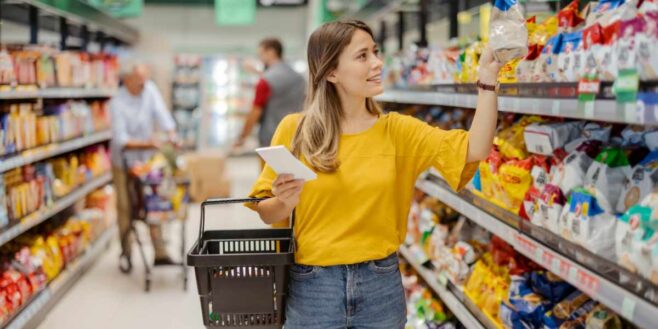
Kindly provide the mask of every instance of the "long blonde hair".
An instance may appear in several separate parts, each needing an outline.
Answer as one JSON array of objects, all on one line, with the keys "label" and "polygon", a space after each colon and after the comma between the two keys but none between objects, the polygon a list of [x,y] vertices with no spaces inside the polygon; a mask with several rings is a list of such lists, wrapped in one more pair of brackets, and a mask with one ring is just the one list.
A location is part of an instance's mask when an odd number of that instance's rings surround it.
[{"label": "long blonde hair", "polygon": [[[354,33],[358,30],[364,31],[373,36],[372,31],[368,25],[361,21],[355,20],[343,20],[324,24],[313,32],[309,39],[307,54],[309,69],[309,88],[306,99],[304,113],[295,133],[292,143],[292,152],[298,157],[302,156],[317,170],[321,172],[334,172],[340,165],[337,158],[340,136],[342,132],[340,124],[344,116],[344,111],[335,85],[327,80],[327,76],[337,68],[340,54],[350,42]],[[366,98],[366,109],[372,114],[380,115],[381,110],[373,99]]]}]

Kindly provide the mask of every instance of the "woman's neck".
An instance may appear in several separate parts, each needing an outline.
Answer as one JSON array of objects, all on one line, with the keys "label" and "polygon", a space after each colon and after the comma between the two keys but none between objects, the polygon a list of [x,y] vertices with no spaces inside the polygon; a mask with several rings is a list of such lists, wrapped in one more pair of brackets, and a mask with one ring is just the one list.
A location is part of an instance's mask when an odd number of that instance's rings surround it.
[{"label": "woman's neck", "polygon": [[366,99],[362,97],[353,97],[342,95],[340,97],[345,121],[360,120],[371,116],[367,109],[366,104]]}]

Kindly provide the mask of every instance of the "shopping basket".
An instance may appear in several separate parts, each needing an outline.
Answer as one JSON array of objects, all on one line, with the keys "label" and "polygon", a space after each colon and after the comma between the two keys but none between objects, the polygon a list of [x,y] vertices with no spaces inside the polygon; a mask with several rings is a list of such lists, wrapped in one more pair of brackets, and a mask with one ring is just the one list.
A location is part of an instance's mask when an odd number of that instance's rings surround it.
[{"label": "shopping basket", "polygon": [[294,262],[294,240],[293,236],[294,212],[291,216],[291,229],[224,230],[204,231],[205,217],[205,207],[212,205],[222,205],[260,202],[265,199],[208,199],[201,204],[201,213],[199,235],[198,239],[187,255],[188,266],[194,266],[204,325],[208,328],[234,328],[281,329],[285,319],[285,300],[287,291],[289,266]]}]

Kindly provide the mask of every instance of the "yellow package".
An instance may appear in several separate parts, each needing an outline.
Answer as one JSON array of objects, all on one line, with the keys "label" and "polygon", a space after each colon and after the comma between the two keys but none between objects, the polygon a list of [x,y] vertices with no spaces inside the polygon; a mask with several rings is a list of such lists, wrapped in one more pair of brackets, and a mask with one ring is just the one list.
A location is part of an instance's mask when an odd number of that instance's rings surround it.
[{"label": "yellow package", "polygon": [[500,83],[514,83],[518,82],[517,77],[517,68],[522,59],[521,58],[515,59],[507,63],[503,66],[499,72],[498,78]]},{"label": "yellow package", "polygon": [[479,59],[483,49],[484,45],[480,42],[475,42],[465,50],[464,61],[462,67],[462,71],[461,82],[466,83],[476,83],[478,75],[477,74],[479,67]]},{"label": "yellow package", "polygon": [[529,39],[528,41],[529,45],[537,44],[538,45],[544,46],[551,37],[558,33],[558,20],[557,16],[551,16],[541,23],[536,25],[531,33],[529,33]]},{"label": "yellow package", "polygon": [[64,259],[60,249],[58,241],[55,236],[49,236],[46,240],[46,244],[49,252],[49,256],[53,259],[53,263],[57,270],[58,275],[64,265]]},{"label": "yellow package", "polygon": [[528,160],[518,161],[510,161],[500,166],[499,177],[500,183],[505,193],[504,200],[506,208],[511,211],[516,212],[520,209],[524,198],[528,190],[532,184],[532,177],[530,172],[532,167],[532,162],[529,158]]}]

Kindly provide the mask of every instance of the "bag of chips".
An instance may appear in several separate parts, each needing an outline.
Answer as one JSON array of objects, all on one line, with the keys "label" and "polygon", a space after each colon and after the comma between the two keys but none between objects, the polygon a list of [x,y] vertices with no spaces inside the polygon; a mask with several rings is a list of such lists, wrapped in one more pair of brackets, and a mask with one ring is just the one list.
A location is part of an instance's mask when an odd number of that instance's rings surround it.
[{"label": "bag of chips", "polygon": [[651,261],[649,258],[647,264],[638,264],[636,255],[641,252],[641,241],[645,234],[645,226],[641,223],[650,221],[652,209],[651,208],[639,205],[633,205],[624,215],[620,217],[616,227],[615,242],[615,247],[617,262],[622,266],[633,272],[639,272],[639,266],[646,265],[644,266],[651,267]]},{"label": "bag of chips", "polygon": [[532,158],[524,160],[511,160],[500,166],[499,175],[500,184],[505,193],[504,197],[502,200],[506,208],[514,213],[518,213],[526,193],[532,184],[532,177],[530,173],[533,163]]},{"label": "bag of chips", "polygon": [[581,245],[585,248],[596,254],[609,259],[614,259],[615,255],[615,232],[616,218],[602,209],[594,196],[583,189],[578,189],[572,193],[566,217],[560,221],[566,220],[566,227],[561,228],[566,230],[566,237]]},{"label": "bag of chips", "polygon": [[547,184],[544,189],[539,199],[537,199],[537,208],[533,222],[557,234],[559,233],[558,226],[558,222],[563,210],[566,200],[560,188],[554,185]]},{"label": "bag of chips", "polygon": [[600,304],[599,304],[587,315],[586,320],[586,329],[620,329],[624,328],[620,319],[618,315],[617,315],[606,307]]},{"label": "bag of chips", "polygon": [[528,278],[525,276],[512,276],[509,293],[509,301],[514,310],[516,310],[521,321],[533,328],[540,328],[543,322],[543,316],[551,307],[550,302],[532,291],[530,287]]},{"label": "bag of chips", "polygon": [[544,315],[544,328],[549,329],[557,329],[562,328],[561,325],[566,322],[575,320],[587,315],[598,304],[586,295],[579,291],[574,291],[562,301],[555,305],[553,309]]},{"label": "bag of chips", "polygon": [[585,181],[585,175],[594,160],[593,159],[599,152],[602,143],[598,141],[588,141],[580,144],[575,151],[571,153],[565,158],[563,162],[552,167],[550,175],[551,179],[551,184],[557,186],[561,189],[564,196],[568,197],[572,190],[583,185]]},{"label": "bag of chips", "polygon": [[490,28],[489,43],[492,47],[495,56],[498,62],[502,63],[506,63],[514,59],[523,58],[528,53],[528,31],[526,27],[526,22],[520,4],[515,0],[496,0],[492,9],[490,21]]},{"label": "bag of chips", "polygon": [[585,185],[593,190],[597,200],[603,209],[609,213],[613,213],[620,198],[620,192],[624,185],[625,179],[631,175],[631,169],[628,160],[623,150],[616,148],[605,148],[597,157],[588,170],[585,179]]},{"label": "bag of chips", "polygon": [[564,34],[562,42],[557,58],[557,64],[558,72],[556,76],[556,81],[563,82],[572,82],[577,81],[580,79],[582,72],[581,58],[583,50],[582,39],[583,34],[582,31],[572,32],[573,33]]},{"label": "bag of chips", "polygon": [[641,80],[651,80],[658,79],[658,56],[655,55],[658,53],[658,12],[653,12],[642,15],[639,19],[643,20],[642,29],[635,36],[637,56],[637,65]]},{"label": "bag of chips", "polygon": [[584,50],[582,54],[583,72],[585,77],[592,78],[598,78],[603,60],[603,53],[602,49],[604,44],[603,30],[600,24],[595,24],[588,27],[583,31],[583,42]]},{"label": "bag of chips", "polygon": [[542,296],[552,303],[557,303],[561,301],[570,294],[576,290],[573,286],[558,276],[548,271],[535,271],[530,274],[530,284],[534,292]]},{"label": "bag of chips", "polygon": [[648,155],[637,165],[633,169],[631,174],[626,179],[623,186],[622,192],[616,207],[616,212],[621,213],[625,212],[632,206],[637,204],[649,194],[658,183],[658,151],[653,151]]},{"label": "bag of chips", "polygon": [[579,11],[579,0],[574,0],[568,5],[559,11],[557,15],[559,23],[559,27],[561,31],[566,32],[571,32],[584,22],[585,20],[581,15]]}]

